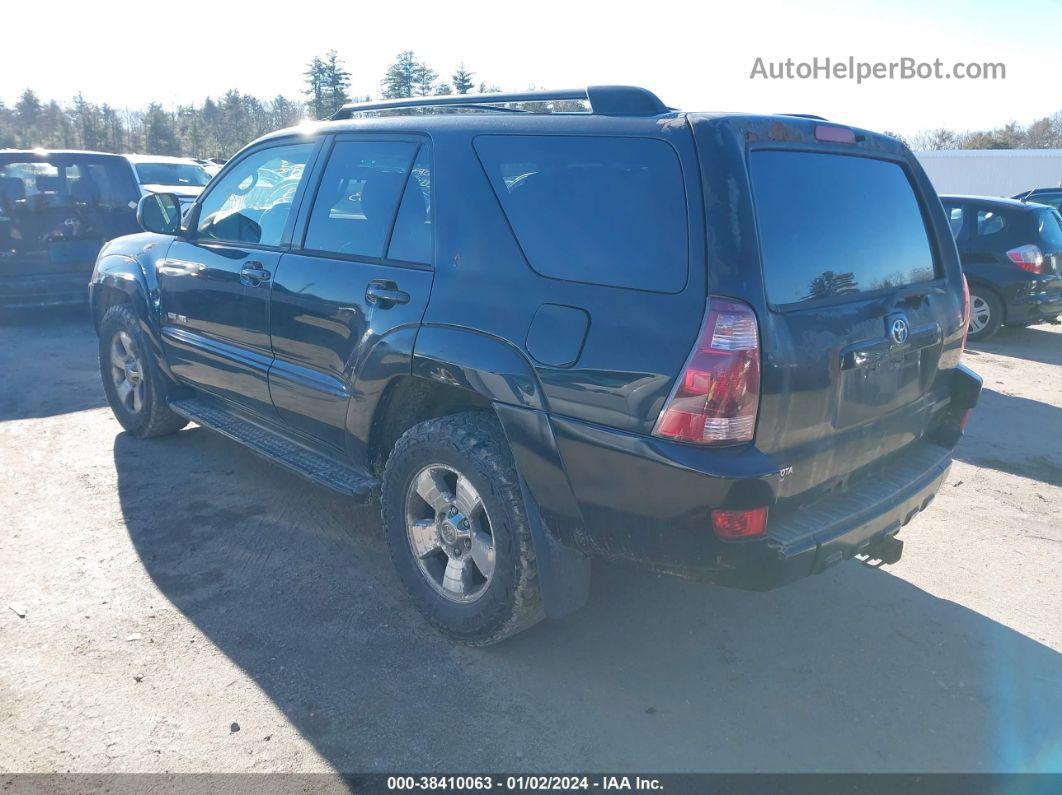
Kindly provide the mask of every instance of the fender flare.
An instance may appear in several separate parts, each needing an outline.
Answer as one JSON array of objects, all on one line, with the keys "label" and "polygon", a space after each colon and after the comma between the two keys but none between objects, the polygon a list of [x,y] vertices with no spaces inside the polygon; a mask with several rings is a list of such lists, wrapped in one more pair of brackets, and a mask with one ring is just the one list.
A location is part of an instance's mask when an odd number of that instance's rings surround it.
[{"label": "fender flare", "polygon": [[175,380],[163,353],[161,341],[161,322],[159,314],[159,293],[154,271],[145,267],[137,258],[125,253],[104,251],[97,262],[89,286],[89,297],[92,319],[97,331],[102,313],[98,311],[99,302],[107,290],[114,290],[125,294],[141,323],[141,327],[152,347],[152,353],[155,363],[167,378]]},{"label": "fender flare", "polygon": [[426,326],[417,334],[411,374],[475,392],[490,401],[506,435],[519,477],[539,570],[539,580],[545,612],[553,619],[574,611],[585,603],[589,594],[590,558],[570,543],[579,538],[583,524],[549,421],[547,405],[534,369],[520,351],[504,340],[475,331],[456,327]]}]

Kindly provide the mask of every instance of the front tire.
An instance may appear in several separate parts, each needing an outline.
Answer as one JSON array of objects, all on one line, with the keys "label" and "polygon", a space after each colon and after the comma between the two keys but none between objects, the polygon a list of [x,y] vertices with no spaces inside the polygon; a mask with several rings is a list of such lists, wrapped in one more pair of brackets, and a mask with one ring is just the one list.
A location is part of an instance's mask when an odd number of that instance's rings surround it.
[{"label": "front tire", "polygon": [[105,393],[113,413],[124,429],[137,438],[147,438],[173,433],[184,427],[188,421],[171,410],[166,402],[166,389],[168,385],[152,358],[150,345],[140,326],[139,319],[128,304],[119,304],[108,308],[99,325],[99,365]]},{"label": "front tire", "polygon": [[968,337],[970,341],[983,341],[987,340],[997,333],[1003,322],[1004,309],[1002,303],[996,294],[990,290],[979,287],[972,287],[970,291],[970,325]]},{"label": "front tire", "polygon": [[433,626],[464,644],[480,646],[496,643],[535,624],[543,618],[536,561],[519,482],[508,444],[497,420],[486,412],[470,412],[426,421],[408,430],[395,445],[384,470],[381,500],[384,525],[392,560],[399,576],[419,610]]}]

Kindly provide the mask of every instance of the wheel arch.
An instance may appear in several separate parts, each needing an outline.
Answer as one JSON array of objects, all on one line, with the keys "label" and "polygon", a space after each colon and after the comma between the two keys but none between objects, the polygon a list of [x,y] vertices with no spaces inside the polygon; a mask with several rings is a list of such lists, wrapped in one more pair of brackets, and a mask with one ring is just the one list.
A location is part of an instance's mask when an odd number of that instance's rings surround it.
[{"label": "wheel arch", "polygon": [[1008,312],[1007,303],[1006,299],[997,287],[987,280],[966,273],[968,283],[972,292],[976,288],[992,293],[999,303],[1001,308],[1002,314],[1001,324],[1006,324]]}]

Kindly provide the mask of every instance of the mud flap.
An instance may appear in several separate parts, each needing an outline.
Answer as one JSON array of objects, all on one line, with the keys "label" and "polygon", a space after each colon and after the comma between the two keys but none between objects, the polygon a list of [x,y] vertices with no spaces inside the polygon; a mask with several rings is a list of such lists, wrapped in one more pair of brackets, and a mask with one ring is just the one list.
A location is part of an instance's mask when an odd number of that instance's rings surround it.
[{"label": "mud flap", "polygon": [[575,611],[585,605],[589,594],[590,572],[590,557],[562,543],[550,532],[525,481],[521,475],[520,484],[535,551],[543,607],[548,618],[559,618]]}]

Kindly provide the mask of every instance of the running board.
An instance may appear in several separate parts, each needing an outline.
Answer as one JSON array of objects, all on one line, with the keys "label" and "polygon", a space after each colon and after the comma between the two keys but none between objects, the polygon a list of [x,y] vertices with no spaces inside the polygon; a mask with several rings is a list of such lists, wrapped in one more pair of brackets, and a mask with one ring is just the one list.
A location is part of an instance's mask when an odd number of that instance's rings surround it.
[{"label": "running board", "polygon": [[365,471],[315,452],[274,431],[263,427],[231,411],[196,398],[182,398],[170,402],[170,408],[178,414],[206,428],[238,442],[262,457],[327,488],[365,503],[377,495],[379,482]]}]

